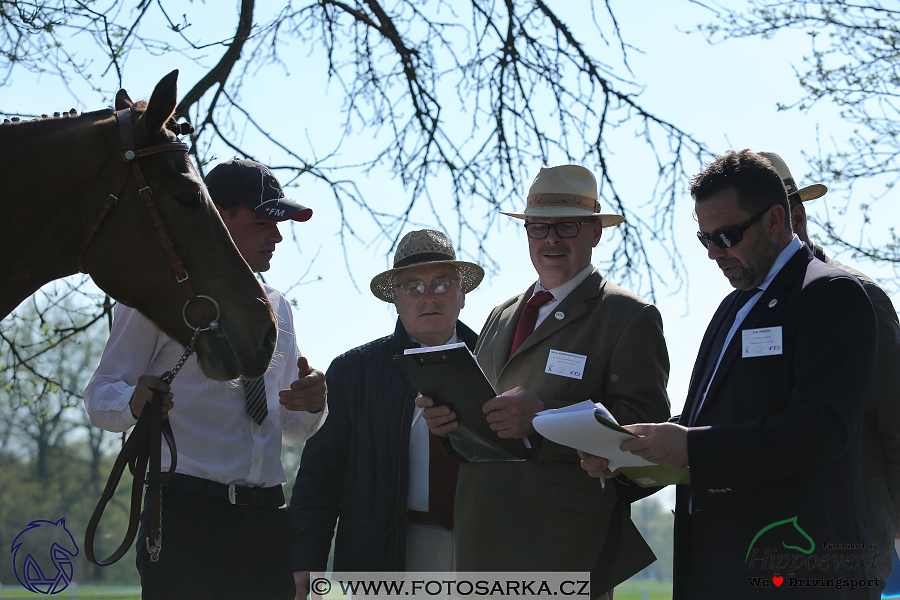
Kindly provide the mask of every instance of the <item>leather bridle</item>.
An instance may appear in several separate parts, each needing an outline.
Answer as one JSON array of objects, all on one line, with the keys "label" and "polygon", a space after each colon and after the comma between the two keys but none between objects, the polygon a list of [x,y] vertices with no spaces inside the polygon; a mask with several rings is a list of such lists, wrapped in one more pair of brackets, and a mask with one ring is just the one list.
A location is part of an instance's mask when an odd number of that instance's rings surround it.
[{"label": "leather bridle", "polygon": [[[169,421],[162,418],[163,393],[154,389],[152,402],[145,405],[132,433],[124,443],[86,530],[84,547],[87,559],[101,567],[116,563],[127,552],[137,533],[141,509],[141,493],[145,484],[148,489],[148,506],[150,525],[146,545],[152,562],[158,561],[161,548],[161,487],[175,471],[177,460],[177,450]],[[187,272],[166,232],[163,220],[156,206],[152,191],[147,183],[140,166],[140,159],[153,154],[170,151],[189,152],[189,145],[179,142],[172,142],[135,150],[133,110],[129,108],[115,111],[122,149],[123,172],[115,191],[109,195],[82,246],[78,258],[78,270],[85,274],[84,259],[87,250],[112,208],[116,205],[129,177],[133,173],[142,199],[161,241],[177,281],[182,287],[188,299],[183,308],[183,317],[188,327],[194,330],[193,336],[182,357],[174,368],[162,376],[163,381],[169,384],[194,350],[194,344],[199,333],[208,329],[218,330],[219,307],[215,300],[208,296],[195,294]],[[98,560],[94,554],[94,540],[100,519],[120,480],[127,464],[133,476],[129,524],[125,538],[116,551],[106,559]],[[187,319],[187,305],[198,298],[208,300],[216,307],[216,315],[206,327],[192,325]],[[161,444],[164,436],[171,454],[171,463],[166,474],[161,474]]]}]

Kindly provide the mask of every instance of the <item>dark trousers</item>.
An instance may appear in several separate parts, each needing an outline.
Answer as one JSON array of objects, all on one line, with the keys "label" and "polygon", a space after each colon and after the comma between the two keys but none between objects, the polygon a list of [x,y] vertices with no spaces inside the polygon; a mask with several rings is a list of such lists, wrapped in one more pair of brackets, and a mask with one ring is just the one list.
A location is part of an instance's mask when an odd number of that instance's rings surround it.
[{"label": "dark trousers", "polygon": [[138,538],[137,566],[141,576],[142,598],[152,600],[293,600],[295,592],[292,570],[292,559],[294,531],[292,518],[287,507],[277,508],[232,505],[227,501],[180,489],[165,487],[162,493],[162,542],[159,562],[150,561],[145,542],[149,525],[146,497]]}]

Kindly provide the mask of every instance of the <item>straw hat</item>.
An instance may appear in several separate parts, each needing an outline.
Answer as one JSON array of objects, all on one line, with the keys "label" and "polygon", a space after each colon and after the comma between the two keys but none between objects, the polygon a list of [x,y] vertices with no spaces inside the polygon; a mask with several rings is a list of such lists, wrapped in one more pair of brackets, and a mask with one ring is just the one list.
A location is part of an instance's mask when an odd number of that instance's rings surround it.
[{"label": "straw hat", "polygon": [[435,264],[450,264],[457,268],[461,284],[467,293],[476,288],[485,276],[482,267],[470,262],[456,260],[455,252],[450,241],[444,233],[436,230],[424,229],[406,234],[399,243],[394,256],[394,267],[374,277],[370,284],[371,291],[378,298],[386,302],[393,302],[394,294],[394,274],[411,267]]},{"label": "straw hat", "polygon": [[580,165],[569,164],[552,167],[543,166],[531,185],[527,198],[525,211],[521,213],[501,212],[502,214],[521,219],[528,217],[599,217],[604,228],[614,226],[624,222],[624,216],[613,214],[600,214],[596,179],[590,170]]},{"label": "straw hat", "polygon": [[827,187],[822,184],[812,184],[799,190],[787,165],[779,155],[773,152],[756,152],[761,156],[767,159],[777,172],[782,179],[789,197],[794,194],[798,194],[801,201],[804,202],[816,199],[825,195],[827,191]]}]

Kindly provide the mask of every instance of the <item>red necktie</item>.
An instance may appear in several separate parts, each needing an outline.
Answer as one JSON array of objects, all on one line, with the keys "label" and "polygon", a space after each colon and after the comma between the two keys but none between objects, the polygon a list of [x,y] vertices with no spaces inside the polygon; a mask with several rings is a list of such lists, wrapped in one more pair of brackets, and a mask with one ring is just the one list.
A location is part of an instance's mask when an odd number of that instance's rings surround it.
[{"label": "red necktie", "polygon": [[429,512],[445,529],[453,530],[453,518],[454,504],[459,463],[457,459],[449,457],[441,447],[438,436],[429,431]]},{"label": "red necktie", "polygon": [[553,299],[552,293],[545,291],[538,291],[528,301],[521,314],[516,330],[509,356],[511,358],[524,341],[533,333],[537,320],[539,308]]}]

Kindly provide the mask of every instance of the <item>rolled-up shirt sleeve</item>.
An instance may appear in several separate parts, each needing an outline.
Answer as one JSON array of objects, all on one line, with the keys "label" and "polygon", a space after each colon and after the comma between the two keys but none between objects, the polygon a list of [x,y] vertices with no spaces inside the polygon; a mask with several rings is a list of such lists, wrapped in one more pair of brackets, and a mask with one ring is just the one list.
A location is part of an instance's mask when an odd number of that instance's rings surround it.
[{"label": "rolled-up shirt sleeve", "polygon": [[292,447],[296,446],[304,442],[308,439],[320,429],[326,418],[328,413],[328,404],[318,413],[312,413],[304,411],[290,411],[279,405],[279,415],[282,425],[282,443],[287,446]]},{"label": "rolled-up shirt sleeve", "polygon": [[[282,429],[282,444],[289,447],[297,446],[304,442],[319,430],[328,414],[327,401],[322,410],[317,413],[311,413],[307,411],[292,411],[279,404],[278,411]],[[292,382],[298,378],[299,373],[296,367],[297,359],[302,355],[294,344],[293,351],[290,357],[285,356],[287,365],[294,365],[293,369],[289,367],[285,369],[280,382],[281,386],[279,389],[289,389]]]},{"label": "rolled-up shirt sleeve", "polygon": [[[293,314],[289,303],[279,294],[270,294],[269,297],[279,321],[285,321],[279,323],[279,336],[278,349],[284,353],[284,368],[279,381],[279,389],[289,389],[291,384],[300,377],[296,362],[302,355],[298,348],[294,332]],[[292,448],[304,442],[317,432],[324,422],[328,413],[327,402],[323,409],[317,413],[312,413],[305,411],[292,411],[279,404],[278,411],[282,432],[282,444]],[[315,364],[309,366],[316,368]]]},{"label": "rolled-up shirt sleeve", "polygon": [[98,367],[84,391],[84,404],[92,424],[103,429],[114,432],[124,432],[137,423],[131,412],[129,403],[139,376],[148,371],[159,342],[160,333],[157,327],[137,311],[119,304],[116,308],[110,336]]}]

